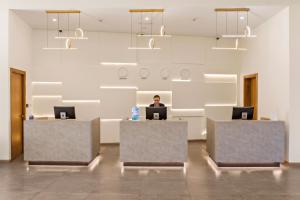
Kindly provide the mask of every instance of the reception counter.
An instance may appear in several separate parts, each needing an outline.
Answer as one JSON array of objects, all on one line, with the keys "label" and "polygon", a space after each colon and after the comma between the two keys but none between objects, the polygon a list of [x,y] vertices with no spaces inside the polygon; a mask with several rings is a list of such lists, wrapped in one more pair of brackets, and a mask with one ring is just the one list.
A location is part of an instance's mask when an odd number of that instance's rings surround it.
[{"label": "reception counter", "polygon": [[24,160],[29,162],[29,164],[64,164],[87,165],[99,154],[100,148],[100,117],[95,119],[86,121],[76,120],[29,120],[24,122]]},{"label": "reception counter", "polygon": [[187,163],[187,135],[188,123],[185,121],[165,121],[148,120],[144,121],[120,121],[120,161],[123,162],[124,166],[144,166],[142,165],[151,166],[183,166],[186,161]]},{"label": "reception counter", "polygon": [[284,161],[285,149],[285,142],[286,134],[284,122],[278,121],[246,121],[242,120],[226,121],[216,121],[211,119],[207,119],[207,151],[209,155],[216,163],[219,167],[234,166],[278,166]]}]

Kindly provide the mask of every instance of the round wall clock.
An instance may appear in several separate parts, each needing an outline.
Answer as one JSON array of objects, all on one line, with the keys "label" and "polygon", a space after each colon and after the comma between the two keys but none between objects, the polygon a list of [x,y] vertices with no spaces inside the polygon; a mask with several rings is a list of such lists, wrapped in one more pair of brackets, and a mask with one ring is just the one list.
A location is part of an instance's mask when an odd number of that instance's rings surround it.
[{"label": "round wall clock", "polygon": [[122,67],[118,69],[118,73],[119,79],[127,79],[128,77],[128,70],[124,67]]},{"label": "round wall clock", "polygon": [[182,80],[186,80],[191,78],[190,77],[191,73],[189,69],[182,69],[180,72],[180,76]]},{"label": "round wall clock", "polygon": [[170,73],[168,69],[169,68],[163,68],[162,70],[161,68],[160,75],[163,80],[167,80],[169,77]]},{"label": "round wall clock", "polygon": [[150,76],[150,72],[148,68],[141,68],[139,71],[140,78],[142,79],[146,79]]}]

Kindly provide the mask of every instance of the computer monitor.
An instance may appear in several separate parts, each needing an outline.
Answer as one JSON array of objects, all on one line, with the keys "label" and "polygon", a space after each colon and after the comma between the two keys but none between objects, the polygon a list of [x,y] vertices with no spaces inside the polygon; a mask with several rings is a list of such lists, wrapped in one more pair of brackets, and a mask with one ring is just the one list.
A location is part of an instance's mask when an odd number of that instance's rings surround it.
[{"label": "computer monitor", "polygon": [[167,118],[167,107],[146,107],[146,119],[151,120],[166,120]]},{"label": "computer monitor", "polygon": [[240,119],[249,120],[253,120],[254,108],[255,107],[233,107],[232,118],[233,120]]},{"label": "computer monitor", "polygon": [[76,119],[75,112],[75,107],[63,107],[55,106],[54,109],[55,119]]}]

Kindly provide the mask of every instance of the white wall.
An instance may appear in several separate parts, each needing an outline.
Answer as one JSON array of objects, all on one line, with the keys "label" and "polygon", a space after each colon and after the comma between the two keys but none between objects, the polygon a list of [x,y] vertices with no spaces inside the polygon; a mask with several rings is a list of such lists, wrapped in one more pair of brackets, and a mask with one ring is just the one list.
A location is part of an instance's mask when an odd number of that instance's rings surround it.
[{"label": "white wall", "polygon": [[1,26],[0,37],[0,81],[1,79],[0,90],[1,98],[0,105],[0,109],[2,113],[0,116],[0,160],[10,160],[10,136],[9,132],[10,128],[10,107],[9,98],[10,94],[9,83],[9,79],[8,56],[8,20],[9,14],[8,10],[5,5],[0,5],[0,22]]},{"label": "white wall", "polygon": [[[88,40],[80,41],[75,41],[79,50],[71,51],[47,51],[42,49],[46,44],[46,32],[41,30],[33,30],[33,81],[48,82],[63,82],[61,86],[53,85],[33,86],[33,95],[61,95],[63,100],[101,100],[101,103],[79,104],[71,104],[76,106],[78,116],[84,116],[90,118],[100,115],[102,119],[106,119],[102,123],[101,142],[118,142],[118,127],[119,121],[114,120],[130,117],[132,105],[149,103],[136,97],[136,90],[117,90],[99,89],[100,86],[135,86],[141,91],[173,91],[172,103],[174,109],[205,109],[205,104],[219,103],[224,104],[235,104],[237,97],[237,83],[227,83],[206,81],[202,74],[208,73],[213,74],[239,74],[239,56],[237,52],[227,52],[210,50],[215,43],[214,38],[175,36],[169,39],[158,39],[157,44],[163,49],[156,51],[140,51],[128,50],[130,43],[130,34],[87,32]],[[53,105],[63,105],[61,98],[34,98],[33,103],[34,114],[41,115],[53,115]],[[127,80],[119,80],[118,75],[119,67],[111,66],[102,66],[99,62],[138,62],[139,66],[128,66],[129,75]],[[189,139],[200,139],[206,137],[201,134],[205,128],[205,118],[199,117],[198,127],[189,135]],[[181,69],[190,69],[192,83],[176,83],[171,80],[179,78]],[[230,109],[222,109],[210,107],[206,110],[215,110],[208,117],[214,117],[220,115],[230,117]],[[53,40],[55,33],[50,32],[49,41],[49,47],[63,46],[63,41]],[[139,77],[139,68],[148,68],[150,73],[149,79],[144,80]],[[167,80],[163,80],[160,75],[161,69],[169,69],[170,75]],[[143,40],[137,43],[146,45],[147,41]],[[168,103],[166,98],[162,98],[162,102]],[[225,92],[229,95],[217,95]],[[113,121],[107,121],[107,119],[114,119]],[[90,110],[80,109],[84,107]]]},{"label": "white wall", "polygon": [[[0,35],[0,39],[1,43],[0,48],[0,73],[1,79],[0,92],[2,97],[0,104],[0,109],[3,113],[0,117],[1,124],[0,125],[0,160],[10,160],[10,146],[11,142],[10,137],[10,73],[9,68],[12,67],[18,69],[25,70],[27,73],[27,83],[31,82],[30,77],[31,53],[32,52],[31,43],[31,28],[17,16],[13,12],[8,10],[1,6],[0,13],[0,22],[2,29]],[[28,83],[27,93],[27,99],[30,103],[31,95],[30,88]]]},{"label": "white wall", "polygon": [[254,31],[258,38],[250,39],[246,42],[246,45],[249,50],[242,54],[241,71],[241,86],[240,88],[241,102],[243,102],[243,75],[258,73],[258,117],[269,117],[276,120],[277,119],[288,122],[289,106],[289,30],[289,8],[286,8],[259,27]]},{"label": "white wall", "polygon": [[[9,14],[9,56],[8,54],[9,62],[9,67],[25,71],[26,73],[26,103],[31,105],[31,82],[32,48],[32,31],[31,27],[12,11],[10,11]],[[30,111],[30,107],[26,111],[27,116]]]},{"label": "white wall", "polygon": [[299,75],[300,73],[300,37],[299,39],[300,33],[300,26],[299,22],[300,16],[300,5],[299,1],[290,7],[290,90],[289,88],[290,96],[290,118],[289,141],[289,158],[290,162],[295,162],[300,163],[300,147],[299,143],[300,139],[300,125],[299,120],[300,106],[299,101],[300,103],[300,89],[299,91],[300,81]]},{"label": "white wall", "polygon": [[[258,73],[258,117],[267,117],[276,120],[282,120],[286,122],[287,132],[289,128],[290,96],[290,84],[289,45],[289,8],[286,8],[274,16],[254,31],[258,38],[250,39],[246,42],[246,46],[249,50],[242,54],[240,85],[240,94],[241,102],[243,102],[243,76],[246,75]],[[288,156],[288,135],[287,140],[286,156],[288,160]]]}]

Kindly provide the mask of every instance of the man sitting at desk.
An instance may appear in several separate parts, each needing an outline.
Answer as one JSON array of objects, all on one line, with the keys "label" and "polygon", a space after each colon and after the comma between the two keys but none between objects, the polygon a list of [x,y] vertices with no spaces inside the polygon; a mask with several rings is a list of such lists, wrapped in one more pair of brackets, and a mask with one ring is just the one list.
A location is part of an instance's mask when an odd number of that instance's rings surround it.
[{"label": "man sitting at desk", "polygon": [[159,95],[155,95],[153,98],[154,103],[149,105],[149,107],[165,107],[165,105],[161,103],[160,102],[160,96]]}]

